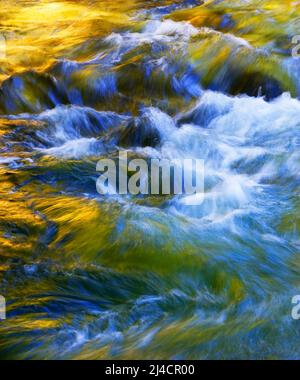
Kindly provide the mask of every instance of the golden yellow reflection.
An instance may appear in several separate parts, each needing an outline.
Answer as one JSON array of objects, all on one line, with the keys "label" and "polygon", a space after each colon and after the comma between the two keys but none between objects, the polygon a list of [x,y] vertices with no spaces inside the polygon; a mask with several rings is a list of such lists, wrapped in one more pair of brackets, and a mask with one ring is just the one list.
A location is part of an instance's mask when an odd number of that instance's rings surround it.
[{"label": "golden yellow reflection", "polygon": [[130,25],[129,17],[137,2],[136,0],[126,1],[111,1],[105,0],[91,1],[54,1],[45,0],[41,1],[11,1],[1,2],[0,32],[4,34],[6,41],[6,58],[1,63],[0,79],[4,79],[8,75],[16,71],[27,69],[45,69],[55,58],[66,57],[87,58],[91,53],[90,49],[80,45],[84,42],[93,44],[105,34],[109,33],[112,29]]},{"label": "golden yellow reflection", "polygon": [[[173,13],[169,17],[177,21],[190,21],[194,26],[201,27],[209,27],[218,30],[218,29],[227,30],[237,36],[241,36],[255,47],[260,47],[272,42],[284,43],[287,45],[290,41],[290,36],[298,34],[300,11],[300,2],[291,0],[281,1],[277,1],[255,0],[247,3],[236,0],[225,0],[220,2],[212,1],[207,1],[203,4],[197,7],[190,9],[180,10]],[[224,16],[227,16],[227,23],[224,23]]]}]

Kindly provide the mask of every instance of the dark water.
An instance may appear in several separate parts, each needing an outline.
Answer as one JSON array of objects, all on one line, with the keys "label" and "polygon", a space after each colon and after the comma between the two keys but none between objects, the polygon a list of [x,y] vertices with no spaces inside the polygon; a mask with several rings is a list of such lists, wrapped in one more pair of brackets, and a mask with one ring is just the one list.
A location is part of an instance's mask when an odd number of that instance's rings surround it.
[{"label": "dark water", "polygon": [[[42,24],[27,25],[28,17],[41,13],[48,2],[28,2],[21,11],[13,1],[6,2],[10,28],[19,44],[14,56],[9,44],[9,58],[1,64],[3,80],[0,91],[0,185],[0,292],[7,300],[7,319],[0,322],[0,356],[7,359],[100,358],[127,359],[244,359],[299,358],[300,323],[291,317],[291,298],[300,292],[299,226],[300,108],[299,58],[291,57],[291,38],[299,32],[299,1],[210,1],[206,3],[185,0],[172,3],[165,1],[131,1],[109,6],[105,1],[54,3],[57,8],[49,8],[48,32],[38,38],[36,32],[46,27]],[[203,203],[193,207],[190,197],[102,197],[96,191],[96,163],[101,158],[113,156],[120,148],[138,157],[199,158],[205,161],[205,191]],[[16,54],[25,44],[32,45],[32,57]],[[79,5],[83,16],[77,23],[71,23]],[[8,23],[1,17],[1,30],[6,30]],[[63,10],[62,19],[55,15]],[[25,31],[20,41],[19,30]],[[50,34],[58,40],[48,40]]]}]

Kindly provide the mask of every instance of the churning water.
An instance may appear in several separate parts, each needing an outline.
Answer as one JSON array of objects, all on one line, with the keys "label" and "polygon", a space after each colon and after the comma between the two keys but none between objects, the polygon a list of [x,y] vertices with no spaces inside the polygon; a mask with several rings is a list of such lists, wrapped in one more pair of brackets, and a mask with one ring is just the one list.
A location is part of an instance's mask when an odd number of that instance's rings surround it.
[{"label": "churning water", "polygon": [[[59,50],[40,39],[38,49],[45,50],[44,60],[35,50],[36,62],[15,57],[15,71],[8,61],[3,63],[3,80],[0,92],[1,205],[0,218],[0,292],[7,300],[7,320],[0,321],[0,356],[4,358],[224,359],[233,358],[299,358],[300,322],[291,318],[291,298],[300,292],[300,216],[300,118],[299,83],[300,61],[290,55],[292,36],[296,34],[300,16],[299,1],[240,1],[176,1],[133,1],[116,17],[116,9],[107,9],[105,0],[86,7],[82,17],[87,24],[78,23],[79,33],[73,41],[67,32],[60,37],[67,46]],[[195,205],[191,196],[152,196],[102,197],[96,191],[96,163],[100,158],[113,157],[120,148],[133,157],[154,158],[191,158],[205,160],[205,189],[202,203]],[[39,10],[36,5],[27,4],[23,10],[13,10],[12,23]],[[73,2],[66,2],[66,17],[77,9]],[[51,2],[58,5],[50,11],[58,12],[65,3]],[[107,24],[97,24],[100,15]]]}]

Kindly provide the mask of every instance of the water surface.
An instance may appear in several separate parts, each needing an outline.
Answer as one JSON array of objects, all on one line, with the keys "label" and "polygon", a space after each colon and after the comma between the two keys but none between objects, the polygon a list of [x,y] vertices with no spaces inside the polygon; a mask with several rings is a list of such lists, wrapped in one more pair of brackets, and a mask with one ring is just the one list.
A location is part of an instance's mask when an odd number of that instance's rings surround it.
[{"label": "water surface", "polygon": [[[299,359],[300,324],[291,318],[291,298],[300,292],[299,227],[300,104],[299,59],[291,57],[292,37],[299,33],[300,3],[296,1],[137,1],[10,1],[4,1],[0,13],[0,29],[7,39],[7,56],[1,60],[0,117],[0,293],[7,299],[7,319],[0,322],[0,357],[7,359],[152,359]],[[96,191],[96,163],[101,158],[114,156],[120,148],[130,155],[147,158],[199,158],[205,161],[205,190],[203,203],[193,207],[190,197],[102,197]]]}]

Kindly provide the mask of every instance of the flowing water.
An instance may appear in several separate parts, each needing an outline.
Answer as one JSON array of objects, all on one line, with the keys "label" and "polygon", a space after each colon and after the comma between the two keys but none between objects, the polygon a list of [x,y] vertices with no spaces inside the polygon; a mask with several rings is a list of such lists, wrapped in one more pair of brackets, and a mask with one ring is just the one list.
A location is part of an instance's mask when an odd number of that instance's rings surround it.
[{"label": "flowing water", "polygon": [[[8,359],[101,359],[241,359],[299,358],[300,322],[291,318],[291,298],[300,292],[300,213],[300,80],[300,60],[291,56],[291,39],[300,32],[300,2],[287,0],[181,1],[8,1],[1,3],[0,28],[7,40],[7,55],[1,59],[0,118],[0,292],[7,301],[7,319],[0,322],[0,357]],[[200,158],[205,162],[205,189],[202,203],[196,207],[189,196],[103,197],[96,192],[96,164],[99,159],[112,156],[120,149],[144,158]]]}]

